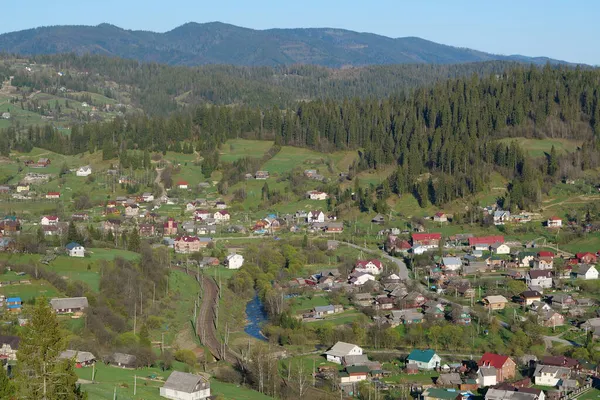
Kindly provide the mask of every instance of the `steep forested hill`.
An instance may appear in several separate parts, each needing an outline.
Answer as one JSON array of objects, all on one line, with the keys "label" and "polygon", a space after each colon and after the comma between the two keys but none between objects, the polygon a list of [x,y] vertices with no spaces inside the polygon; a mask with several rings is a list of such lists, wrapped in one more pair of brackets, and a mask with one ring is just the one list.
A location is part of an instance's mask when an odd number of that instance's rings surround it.
[{"label": "steep forested hill", "polygon": [[0,51],[28,55],[73,52],[116,56],[148,62],[156,62],[177,65],[228,64],[243,66],[274,66],[298,64],[310,64],[333,67],[415,63],[447,64],[499,60],[543,64],[548,61],[557,62],[544,57],[504,56],[439,44],[415,37],[396,38],[332,28],[256,30],[215,22],[202,24],[189,23],[165,33],[125,30],[109,24],[94,26],[57,26],[37,28],[0,35]]}]

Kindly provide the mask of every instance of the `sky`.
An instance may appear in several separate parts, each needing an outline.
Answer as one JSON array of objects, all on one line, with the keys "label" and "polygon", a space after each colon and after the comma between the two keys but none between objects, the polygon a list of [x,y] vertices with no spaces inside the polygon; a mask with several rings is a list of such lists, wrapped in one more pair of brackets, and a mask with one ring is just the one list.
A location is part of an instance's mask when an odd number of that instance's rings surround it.
[{"label": "sky", "polygon": [[506,0],[497,2],[485,0],[296,0],[169,0],[106,0],[95,2],[80,0],[61,0],[55,3],[45,0],[8,1],[2,7],[3,19],[0,25],[0,33],[51,25],[95,25],[105,22],[127,29],[166,32],[187,22],[207,22],[218,21],[255,29],[284,28],[334,27],[395,37],[415,36],[452,46],[465,47],[497,54],[520,54],[528,56],[544,56],[572,62],[600,65],[600,25],[597,20],[600,15],[600,0]]}]

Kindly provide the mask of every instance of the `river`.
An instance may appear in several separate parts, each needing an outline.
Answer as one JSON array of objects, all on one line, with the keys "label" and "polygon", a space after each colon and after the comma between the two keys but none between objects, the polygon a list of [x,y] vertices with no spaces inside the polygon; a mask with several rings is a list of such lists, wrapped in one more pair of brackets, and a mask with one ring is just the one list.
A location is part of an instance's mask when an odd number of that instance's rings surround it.
[{"label": "river", "polygon": [[262,303],[257,294],[256,293],[252,300],[248,302],[246,307],[247,323],[244,330],[249,335],[257,339],[262,340],[267,340],[261,332],[261,326],[267,319],[267,315]]}]

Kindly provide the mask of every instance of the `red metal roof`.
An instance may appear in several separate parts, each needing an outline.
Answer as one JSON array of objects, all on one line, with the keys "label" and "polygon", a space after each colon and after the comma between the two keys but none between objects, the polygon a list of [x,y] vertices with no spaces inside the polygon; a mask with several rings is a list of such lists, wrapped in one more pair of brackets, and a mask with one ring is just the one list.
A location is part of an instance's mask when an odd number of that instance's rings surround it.
[{"label": "red metal roof", "polygon": [[555,254],[551,251],[540,251],[539,253],[538,251],[538,256],[541,257],[545,257],[554,258]]},{"label": "red metal roof", "polygon": [[502,369],[502,368],[509,358],[508,356],[485,352],[481,358],[478,363],[479,366],[492,366],[498,369]]},{"label": "red metal roof", "polygon": [[494,236],[474,237],[469,238],[469,246],[472,246],[480,244],[487,244],[491,245],[497,243],[504,243],[504,236],[498,235]]},{"label": "red metal roof", "polygon": [[434,240],[441,240],[441,233],[413,233],[412,235],[412,239],[413,241]]},{"label": "red metal roof", "polygon": [[382,262],[376,259],[371,259],[373,260],[359,260],[357,261],[355,266],[359,268],[362,268],[366,267],[367,264],[372,263],[379,269],[383,268],[382,267]]}]

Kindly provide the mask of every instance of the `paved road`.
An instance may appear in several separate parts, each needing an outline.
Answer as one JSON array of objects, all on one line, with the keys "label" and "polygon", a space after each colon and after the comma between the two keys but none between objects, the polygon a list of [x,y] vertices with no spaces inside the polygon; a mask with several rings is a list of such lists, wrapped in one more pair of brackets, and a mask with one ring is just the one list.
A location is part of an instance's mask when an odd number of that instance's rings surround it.
[{"label": "paved road", "polygon": [[556,336],[543,336],[544,341],[546,345],[546,347],[552,347],[552,342],[560,343],[560,344],[579,347],[580,345],[574,342],[566,340]]},{"label": "paved road", "polygon": [[409,280],[409,272],[407,267],[403,260],[399,259],[400,258],[393,257],[385,253],[380,250],[376,250],[363,247],[347,242],[341,241],[337,242],[342,243],[350,247],[364,251],[370,253],[378,255],[394,263],[398,266],[397,274],[401,279],[406,281]]}]

